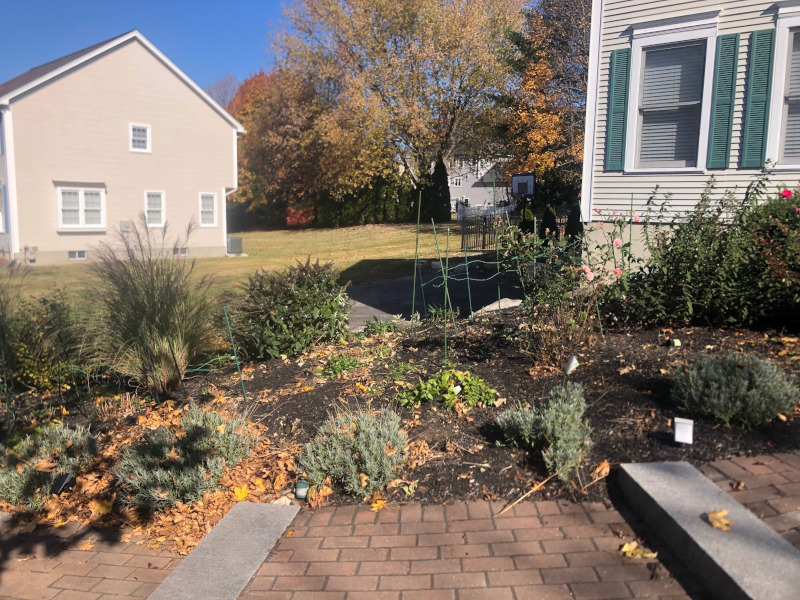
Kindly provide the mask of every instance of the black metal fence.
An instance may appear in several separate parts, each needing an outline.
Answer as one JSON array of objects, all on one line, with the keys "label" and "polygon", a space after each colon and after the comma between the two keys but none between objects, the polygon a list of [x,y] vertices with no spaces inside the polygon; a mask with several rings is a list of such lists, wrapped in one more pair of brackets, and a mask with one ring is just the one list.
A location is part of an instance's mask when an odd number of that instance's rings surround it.
[{"label": "black metal fence", "polygon": [[[520,224],[520,216],[504,216],[494,220],[491,216],[468,218],[461,221],[462,227],[462,248],[469,250],[488,250],[495,249],[497,228],[509,223],[516,225]],[[565,236],[567,223],[572,207],[567,206],[555,208],[559,238]],[[536,226],[535,231],[541,231],[543,213],[535,213]]]}]

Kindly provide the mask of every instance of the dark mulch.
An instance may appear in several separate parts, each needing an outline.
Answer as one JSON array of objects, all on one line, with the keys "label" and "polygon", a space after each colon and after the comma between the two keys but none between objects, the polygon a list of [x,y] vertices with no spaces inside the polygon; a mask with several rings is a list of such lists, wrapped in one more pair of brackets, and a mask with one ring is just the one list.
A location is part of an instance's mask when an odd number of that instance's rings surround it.
[{"label": "dark mulch", "polygon": [[[423,406],[416,410],[399,410],[394,400],[403,379],[411,384],[439,369],[444,362],[443,326],[430,325],[416,331],[379,336],[314,351],[301,359],[269,361],[256,366],[246,384],[249,395],[262,398],[255,405],[252,419],[261,420],[277,436],[287,435],[301,443],[309,440],[323,419],[342,408],[390,406],[400,411],[412,442],[426,442],[430,452],[427,462],[403,473],[402,478],[417,485],[414,500],[442,502],[479,498],[514,499],[548,476],[539,452],[514,451],[500,445],[495,419],[503,410],[519,403],[543,403],[550,389],[566,380],[561,369],[537,367],[520,352],[514,337],[521,319],[518,311],[504,311],[501,320],[496,316],[459,324],[458,336],[448,331],[448,359],[488,381],[507,402],[501,406],[475,409],[463,415],[446,411],[440,406]],[[593,447],[584,467],[568,485],[554,479],[536,496],[609,501],[605,482],[590,486],[592,469],[603,459],[610,463],[683,460],[696,464],[734,455],[778,452],[800,447],[800,416],[748,430],[727,427],[702,419],[695,422],[695,444],[688,446],[673,443],[671,421],[678,414],[669,399],[673,371],[700,352],[723,353],[730,349],[775,360],[792,373],[800,373],[800,343],[778,333],[693,327],[677,329],[618,330],[595,336],[592,343],[575,352],[581,365],[569,378],[585,386]],[[331,380],[319,377],[319,370],[335,353],[355,357],[370,364]],[[239,386],[234,370],[209,378],[234,394]],[[389,493],[392,500],[406,499],[402,484]],[[337,503],[354,501],[338,492],[331,500]],[[197,393],[207,381],[196,381],[189,387]],[[682,340],[678,348],[669,343],[673,337]]]}]

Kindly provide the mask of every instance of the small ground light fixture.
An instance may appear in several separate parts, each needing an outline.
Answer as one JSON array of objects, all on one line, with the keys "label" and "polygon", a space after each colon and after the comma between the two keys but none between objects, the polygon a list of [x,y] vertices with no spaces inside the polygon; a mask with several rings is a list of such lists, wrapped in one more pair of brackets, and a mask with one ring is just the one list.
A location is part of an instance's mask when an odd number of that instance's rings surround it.
[{"label": "small ground light fixture", "polygon": [[570,356],[564,366],[564,371],[566,375],[570,375],[580,364],[577,359],[574,355],[570,355]]},{"label": "small ground light fixture", "polygon": [[694,422],[690,419],[676,417],[674,420],[674,439],[675,443],[693,444],[693,428]]}]

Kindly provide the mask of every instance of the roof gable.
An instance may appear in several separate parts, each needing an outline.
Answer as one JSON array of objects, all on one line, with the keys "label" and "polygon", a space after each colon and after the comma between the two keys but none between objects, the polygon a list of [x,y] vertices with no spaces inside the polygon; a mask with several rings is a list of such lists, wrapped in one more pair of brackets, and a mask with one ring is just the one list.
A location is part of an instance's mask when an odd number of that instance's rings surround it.
[{"label": "roof gable", "polygon": [[244,133],[244,128],[233,117],[162,53],[137,30],[133,30],[122,35],[89,47],[34,68],[12,79],[0,84],[0,106],[9,104],[11,100],[23,94],[33,90],[64,73],[68,72],[97,57],[134,39],[138,41],[147,49],[163,64],[196,93],[239,133]]}]

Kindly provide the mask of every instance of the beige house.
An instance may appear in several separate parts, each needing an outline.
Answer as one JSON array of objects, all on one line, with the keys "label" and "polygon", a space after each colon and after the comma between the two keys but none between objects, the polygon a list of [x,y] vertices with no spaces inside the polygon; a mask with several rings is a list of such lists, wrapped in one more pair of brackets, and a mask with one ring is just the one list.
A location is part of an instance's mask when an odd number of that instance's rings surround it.
[{"label": "beige house", "polygon": [[768,160],[776,166],[771,182],[796,187],[800,171],[800,1],[710,0],[679,2],[672,0],[593,0],[582,204],[583,217],[586,222],[607,219],[608,213],[634,211],[641,217],[654,188],[671,195],[669,206],[673,214],[689,210],[696,204],[708,179],[715,175],[717,190],[736,190],[740,197]]},{"label": "beige house", "polygon": [[226,253],[226,199],[237,187],[237,136],[244,132],[243,127],[136,30],[35,68],[0,85],[0,260],[13,258],[39,265],[91,259],[93,250],[100,241],[112,240],[119,230],[125,230],[144,213],[149,228],[163,228],[166,222],[174,235],[184,230],[192,218],[198,225],[187,250],[189,256],[218,256]]}]

